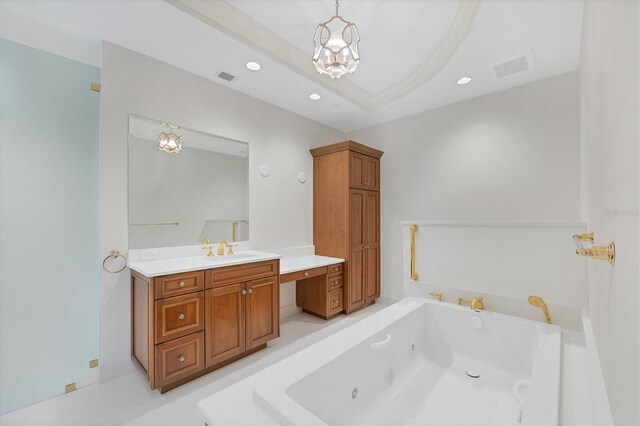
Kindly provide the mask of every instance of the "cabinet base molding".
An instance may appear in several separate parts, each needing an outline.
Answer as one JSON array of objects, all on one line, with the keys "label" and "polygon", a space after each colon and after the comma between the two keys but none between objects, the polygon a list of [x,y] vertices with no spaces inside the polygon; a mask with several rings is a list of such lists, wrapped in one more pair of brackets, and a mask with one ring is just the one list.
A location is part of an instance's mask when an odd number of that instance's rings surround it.
[{"label": "cabinet base molding", "polygon": [[235,357],[223,361],[216,365],[211,366],[192,375],[184,378],[162,387],[158,388],[161,394],[163,394],[197,378],[198,378],[212,372],[228,365],[236,361],[253,354],[267,347],[267,342],[257,347],[251,349]]},{"label": "cabinet base molding", "polygon": [[365,304],[356,308],[354,308],[350,310],[347,310],[346,309],[345,314],[350,314],[372,305],[375,304],[375,300],[371,300],[373,301],[368,302]]},{"label": "cabinet base molding", "polygon": [[343,311],[327,316],[318,313],[302,308],[303,312],[314,316],[322,319],[327,320],[335,317],[341,315],[345,314],[345,312]]}]

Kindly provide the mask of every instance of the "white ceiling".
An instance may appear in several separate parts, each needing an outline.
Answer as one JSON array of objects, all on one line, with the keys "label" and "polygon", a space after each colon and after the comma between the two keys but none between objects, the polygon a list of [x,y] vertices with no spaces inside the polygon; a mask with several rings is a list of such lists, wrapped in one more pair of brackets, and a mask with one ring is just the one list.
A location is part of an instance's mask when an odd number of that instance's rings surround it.
[{"label": "white ceiling", "polygon": [[[0,4],[0,36],[87,63],[100,66],[100,40],[106,40],[161,60],[283,108],[344,131],[350,131],[577,69],[579,62],[583,3],[576,0],[429,0],[342,0],[340,7],[341,15],[357,24],[361,34],[361,62],[355,74],[336,80],[317,75],[310,60],[313,33],[318,22],[332,16],[333,0],[266,0],[192,1],[188,2],[151,0],[2,0]],[[530,50],[534,53],[535,69],[497,80],[491,72],[491,65]],[[215,76],[222,69],[238,77],[229,84]],[[258,61],[263,67],[257,73],[244,68],[247,61]],[[465,75],[473,76],[473,82],[465,86],[456,85],[457,79]],[[315,91],[323,97],[318,101],[310,101],[307,96]],[[251,23],[247,30],[241,23]]]}]

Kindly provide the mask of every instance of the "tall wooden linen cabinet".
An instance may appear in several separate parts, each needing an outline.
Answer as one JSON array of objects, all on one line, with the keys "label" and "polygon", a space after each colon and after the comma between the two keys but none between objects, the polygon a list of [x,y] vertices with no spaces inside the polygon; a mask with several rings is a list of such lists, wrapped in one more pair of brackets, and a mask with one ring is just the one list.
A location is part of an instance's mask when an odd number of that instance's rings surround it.
[{"label": "tall wooden linen cabinet", "polygon": [[352,141],[338,143],[309,150],[314,158],[313,200],[314,240],[316,254],[341,258],[345,259],[343,307],[347,314],[373,303],[380,295],[380,160],[383,152]]}]

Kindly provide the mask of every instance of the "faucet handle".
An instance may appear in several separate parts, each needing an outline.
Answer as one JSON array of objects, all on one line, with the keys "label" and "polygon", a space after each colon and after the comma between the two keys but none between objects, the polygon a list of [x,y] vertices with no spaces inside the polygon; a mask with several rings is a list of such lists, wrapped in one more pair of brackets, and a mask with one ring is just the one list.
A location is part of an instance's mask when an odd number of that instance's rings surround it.
[{"label": "faucet handle", "polygon": [[441,302],[443,301],[443,297],[442,293],[436,292],[430,292],[429,295],[433,297],[437,300]]},{"label": "faucet handle", "polygon": [[210,244],[210,240],[208,239],[204,239],[202,242],[203,245],[207,245]]},{"label": "faucet handle", "polygon": [[233,247],[237,247],[239,245],[237,244],[231,244],[227,243],[226,245],[228,248],[228,250],[227,254],[229,255],[233,254]]}]

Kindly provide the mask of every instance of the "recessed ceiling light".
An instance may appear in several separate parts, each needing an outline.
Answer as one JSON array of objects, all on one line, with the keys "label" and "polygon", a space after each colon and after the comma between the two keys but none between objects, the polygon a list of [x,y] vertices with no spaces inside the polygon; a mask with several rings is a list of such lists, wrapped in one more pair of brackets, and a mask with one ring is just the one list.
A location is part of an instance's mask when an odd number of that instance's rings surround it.
[{"label": "recessed ceiling light", "polygon": [[321,98],[319,94],[315,93],[313,93],[309,95],[309,98],[312,100],[319,100]]},{"label": "recessed ceiling light", "polygon": [[261,68],[260,64],[256,62],[248,62],[246,65],[246,66],[249,70],[256,71],[260,70]]},{"label": "recessed ceiling light", "polygon": [[457,82],[458,85],[465,85],[471,82],[472,80],[472,78],[470,77],[461,77]]}]

